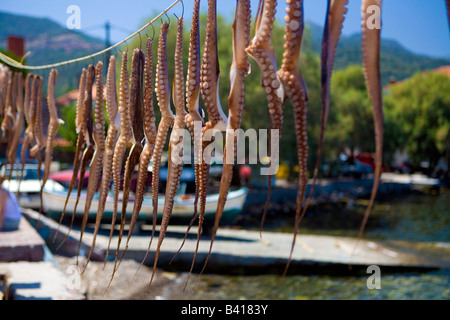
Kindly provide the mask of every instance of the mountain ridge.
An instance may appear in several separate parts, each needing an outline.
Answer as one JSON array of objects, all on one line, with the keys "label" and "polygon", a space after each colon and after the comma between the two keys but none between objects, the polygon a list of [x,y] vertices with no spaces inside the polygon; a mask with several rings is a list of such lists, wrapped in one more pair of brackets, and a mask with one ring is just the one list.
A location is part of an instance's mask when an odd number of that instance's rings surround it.
[{"label": "mountain ridge", "polygon": [[[72,59],[91,54],[104,48],[104,40],[96,38],[75,30],[69,30],[56,22],[46,17],[42,18],[16,14],[0,11],[0,48],[6,48],[6,39],[8,35],[25,36],[25,51],[30,53],[25,62],[30,65],[38,65],[54,63],[65,60]],[[383,85],[394,79],[399,81],[409,77],[417,72],[437,68],[441,66],[450,64],[450,58],[440,58],[430,57],[414,53],[395,40],[382,38],[381,47],[381,73]],[[361,64],[361,36],[359,32],[351,35],[342,35],[336,53],[334,70],[343,69],[352,64]],[[70,66],[63,67],[66,75],[58,80],[57,95],[77,87],[80,74],[80,67],[77,63]],[[313,52],[320,55],[323,27],[311,22],[306,22]]]},{"label": "mountain ridge", "polygon": [[[383,84],[387,84],[390,80],[394,80],[398,81],[403,80],[411,76],[416,72],[434,69],[444,65],[450,65],[450,57],[446,58],[440,58],[432,57],[415,53],[405,47],[396,40],[388,38],[381,38],[380,58],[381,74]],[[361,33],[352,33],[354,34],[341,36],[336,53],[334,70],[343,69],[353,64],[357,64],[361,65],[362,61],[361,48]],[[320,54],[323,28],[315,23],[307,23],[309,29],[311,34],[311,44],[315,52]]]}]

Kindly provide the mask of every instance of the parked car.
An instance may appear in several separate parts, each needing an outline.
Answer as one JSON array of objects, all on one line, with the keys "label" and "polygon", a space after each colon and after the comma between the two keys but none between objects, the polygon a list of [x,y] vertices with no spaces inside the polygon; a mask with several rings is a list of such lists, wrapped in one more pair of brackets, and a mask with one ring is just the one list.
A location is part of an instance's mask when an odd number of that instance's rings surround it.
[{"label": "parked car", "polygon": [[373,174],[373,170],[372,167],[354,158],[346,158],[348,157],[342,158],[342,157],[333,163],[331,171],[333,172],[332,176],[340,176],[358,178],[366,178],[369,174]]}]

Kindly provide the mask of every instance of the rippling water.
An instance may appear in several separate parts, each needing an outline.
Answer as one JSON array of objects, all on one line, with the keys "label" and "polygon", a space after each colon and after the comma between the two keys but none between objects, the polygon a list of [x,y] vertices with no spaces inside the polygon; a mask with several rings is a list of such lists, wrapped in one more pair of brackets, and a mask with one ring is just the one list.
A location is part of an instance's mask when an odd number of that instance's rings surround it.
[{"label": "rippling water", "polygon": [[[307,275],[297,275],[287,276],[284,280],[278,275],[238,276],[203,275],[201,279],[201,284],[193,297],[200,299],[350,299],[450,299],[450,269],[432,272],[410,273],[381,274],[381,289],[368,289],[366,283],[369,275],[341,276]],[[429,242],[450,242],[450,193],[448,189],[437,196],[415,194],[409,195],[387,202],[379,202],[375,208],[370,219],[377,222],[368,227],[364,235],[364,238]],[[304,227],[303,233],[315,233],[335,235],[356,235],[357,230],[350,230],[339,227],[335,228]],[[364,213],[364,207],[349,208],[359,214]],[[339,219],[339,214],[334,212],[335,219]]]}]

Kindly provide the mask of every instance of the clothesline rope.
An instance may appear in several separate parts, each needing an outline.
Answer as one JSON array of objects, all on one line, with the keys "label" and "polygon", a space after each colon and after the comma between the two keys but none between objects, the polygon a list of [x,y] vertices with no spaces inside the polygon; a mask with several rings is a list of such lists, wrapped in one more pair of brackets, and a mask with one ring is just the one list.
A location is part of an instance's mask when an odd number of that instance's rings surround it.
[{"label": "clothesline rope", "polygon": [[179,2],[183,0],[175,0],[172,4],[150,21],[138,30],[123,40],[101,51],[82,57],[52,64],[45,65],[39,66],[32,66],[24,65],[17,61],[0,52],[0,60],[9,65],[16,68],[30,70],[39,70],[53,68],[78,62],[94,58],[114,49],[125,43],[132,38],[138,35],[158,20],[164,15],[173,7]]}]

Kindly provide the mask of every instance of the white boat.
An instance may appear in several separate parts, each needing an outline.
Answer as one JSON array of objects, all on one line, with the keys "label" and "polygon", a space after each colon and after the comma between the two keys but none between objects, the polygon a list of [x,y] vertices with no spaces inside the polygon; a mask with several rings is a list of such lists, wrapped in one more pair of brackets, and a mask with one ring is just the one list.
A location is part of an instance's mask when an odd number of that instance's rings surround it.
[{"label": "white boat", "polygon": [[[40,200],[41,180],[39,180],[37,171],[38,165],[27,163],[24,167],[23,178],[20,187],[20,194],[18,199],[19,205],[23,208],[27,208],[39,210],[40,206]],[[9,172],[10,168],[9,166],[2,165],[0,169],[0,175],[11,175],[11,179],[3,181],[2,186],[7,190],[16,195],[19,193],[19,183],[22,165],[20,164],[14,164],[12,173]],[[56,190],[63,191],[65,187],[49,178],[44,189],[50,188],[50,190]]]},{"label": "white boat", "polygon": [[[63,210],[67,195],[67,190],[53,190],[48,186],[43,193],[43,204],[44,210],[50,217],[59,218]],[[191,218],[194,212],[194,196],[189,194],[183,194],[182,189],[174,200],[174,207],[172,213],[172,217],[187,218]],[[240,188],[229,192],[224,210],[224,216],[233,216],[241,211],[244,205],[248,192],[248,188]],[[152,221],[153,213],[152,199],[151,194],[144,197],[138,220]],[[209,194],[206,199],[205,218],[214,216],[216,212],[219,194]],[[103,217],[107,219],[112,217],[113,211],[113,197],[111,191],[106,200]],[[86,191],[82,191],[80,197],[75,213],[76,217],[81,217],[84,212],[86,195]],[[66,215],[71,216],[75,206],[77,193],[75,189],[71,194],[69,198],[66,211]],[[98,210],[99,193],[97,192],[93,199],[89,212],[89,218],[95,218]],[[134,205],[134,195],[130,194],[126,212],[127,218],[131,217]],[[162,217],[165,199],[163,195],[158,196],[158,216]],[[119,197],[118,210],[119,217],[122,210],[122,204],[121,197]]]},{"label": "white boat", "polygon": [[381,176],[381,180],[384,182],[393,182],[398,183],[409,184],[412,188],[424,191],[439,191],[441,186],[441,181],[436,178],[432,178],[420,173],[408,174],[384,173]]}]

